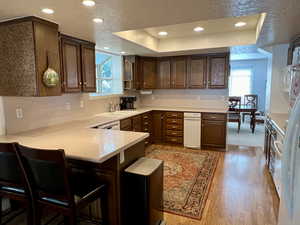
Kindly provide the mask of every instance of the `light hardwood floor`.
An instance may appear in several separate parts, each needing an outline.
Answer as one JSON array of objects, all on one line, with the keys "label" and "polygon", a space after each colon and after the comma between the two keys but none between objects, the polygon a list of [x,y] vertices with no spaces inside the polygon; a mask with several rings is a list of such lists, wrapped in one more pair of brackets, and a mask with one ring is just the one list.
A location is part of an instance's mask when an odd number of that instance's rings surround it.
[{"label": "light hardwood floor", "polygon": [[[202,220],[195,220],[167,213],[165,213],[165,218],[168,225],[276,225],[277,214],[279,201],[270,176],[265,167],[265,161],[262,149],[257,147],[230,146],[228,152],[222,154],[216,170],[214,178],[203,215]],[[20,218],[8,224],[11,225],[22,225]],[[80,225],[88,225],[91,223],[80,223]]]},{"label": "light hardwood floor", "polygon": [[223,153],[219,162],[211,188],[203,215],[201,220],[195,220],[167,213],[165,213],[165,219],[168,225],[276,225],[279,201],[272,182],[271,177],[266,168],[264,156],[262,148],[256,147],[230,146],[228,152]]}]

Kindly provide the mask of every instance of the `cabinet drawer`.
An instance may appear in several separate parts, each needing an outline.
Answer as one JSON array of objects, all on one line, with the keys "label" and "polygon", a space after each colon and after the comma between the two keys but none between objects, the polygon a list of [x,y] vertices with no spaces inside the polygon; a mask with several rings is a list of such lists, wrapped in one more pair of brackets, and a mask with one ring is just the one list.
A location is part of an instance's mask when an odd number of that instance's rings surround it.
[{"label": "cabinet drawer", "polygon": [[122,131],[124,129],[122,128],[132,127],[132,119],[130,118],[126,119],[124,119],[120,121],[120,127]]},{"label": "cabinet drawer", "polygon": [[183,124],[183,120],[182,119],[172,118],[167,118],[166,123],[169,124]]},{"label": "cabinet drawer", "polygon": [[143,121],[143,126],[150,126],[151,124],[151,122],[146,120],[147,121]]},{"label": "cabinet drawer", "polygon": [[150,138],[149,137],[145,139],[145,144],[147,147],[150,143]]},{"label": "cabinet drawer", "polygon": [[181,124],[167,124],[166,127],[167,130],[177,130],[182,131],[183,129],[183,125]]},{"label": "cabinet drawer", "polygon": [[165,114],[167,118],[183,118],[183,113],[181,112],[166,112],[166,114]]},{"label": "cabinet drawer", "polygon": [[167,136],[178,137],[183,137],[183,131],[169,130],[167,130],[166,133]]},{"label": "cabinet drawer", "polygon": [[145,120],[150,120],[151,118],[151,114],[149,113],[146,113],[142,114],[142,119]]},{"label": "cabinet drawer", "polygon": [[175,144],[183,144],[183,138],[181,137],[176,137],[166,136],[166,142],[172,143]]},{"label": "cabinet drawer", "polygon": [[143,126],[142,132],[145,132],[150,133],[151,131],[150,127],[146,126],[144,128]]},{"label": "cabinet drawer", "polygon": [[202,119],[207,120],[217,120],[226,121],[227,117],[227,114],[223,113],[202,113]]}]

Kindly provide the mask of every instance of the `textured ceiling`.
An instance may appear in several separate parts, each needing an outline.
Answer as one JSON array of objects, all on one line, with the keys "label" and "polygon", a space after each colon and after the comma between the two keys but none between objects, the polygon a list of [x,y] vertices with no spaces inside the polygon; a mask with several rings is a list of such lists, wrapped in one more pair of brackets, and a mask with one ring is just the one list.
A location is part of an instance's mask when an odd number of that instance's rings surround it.
[{"label": "textured ceiling", "polygon": [[[183,0],[96,0],[96,6],[92,8],[87,8],[81,5],[81,0],[18,0],[12,0],[8,1],[0,1],[0,20],[23,16],[35,15],[50,19],[58,23],[62,32],[73,35],[96,42],[99,49],[105,46],[111,47],[111,51],[116,52],[125,51],[132,54],[153,54],[153,52],[147,49],[114,36],[112,33],[124,30],[140,29],[150,27],[163,26],[182,23],[187,23],[202,20],[208,20],[236,16],[243,16],[266,12],[267,16],[260,36],[258,42],[258,46],[263,46],[278,43],[288,42],[291,38],[300,32],[300,7],[299,0]],[[39,11],[44,7],[54,8],[56,14],[50,15],[44,15]],[[100,17],[104,19],[103,25],[94,25],[91,18]]]}]

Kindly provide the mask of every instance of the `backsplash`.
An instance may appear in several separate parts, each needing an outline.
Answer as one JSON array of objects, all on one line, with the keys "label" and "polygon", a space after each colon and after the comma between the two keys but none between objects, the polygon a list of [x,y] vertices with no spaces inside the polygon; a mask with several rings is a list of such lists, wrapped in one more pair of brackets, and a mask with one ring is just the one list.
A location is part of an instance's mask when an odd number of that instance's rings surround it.
[{"label": "backsplash", "polygon": [[[3,102],[6,125],[6,133],[10,134],[30,130],[51,125],[54,125],[70,121],[83,119],[100,113],[109,111],[109,102],[119,103],[119,96],[110,98],[106,98],[90,99],[89,94],[66,94],[62,96],[52,97],[3,97]],[[22,109],[23,118],[17,120],[16,109]],[[132,93],[124,93],[127,95],[132,95]]]},{"label": "backsplash", "polygon": [[[109,102],[118,103],[119,101],[119,97],[91,99],[88,94],[64,94],[66,95],[54,97],[2,97],[5,117],[6,129],[6,134],[11,134],[34,129],[67,122],[70,121],[83,119],[100,113],[109,111]],[[138,96],[138,100],[136,103],[136,107],[144,106],[155,107],[181,107],[204,108],[223,109],[227,107],[227,102],[228,90],[220,89],[221,90],[214,89],[216,90],[154,90],[152,95],[140,95],[134,92],[126,92],[125,95],[134,95]],[[22,109],[23,118],[17,119],[16,109]]]},{"label": "backsplash", "polygon": [[141,95],[141,105],[143,106],[156,107],[154,106],[169,107],[178,107],[201,108],[225,109],[227,106],[228,89],[207,89],[203,90],[199,89],[195,90],[154,90],[152,95]]}]

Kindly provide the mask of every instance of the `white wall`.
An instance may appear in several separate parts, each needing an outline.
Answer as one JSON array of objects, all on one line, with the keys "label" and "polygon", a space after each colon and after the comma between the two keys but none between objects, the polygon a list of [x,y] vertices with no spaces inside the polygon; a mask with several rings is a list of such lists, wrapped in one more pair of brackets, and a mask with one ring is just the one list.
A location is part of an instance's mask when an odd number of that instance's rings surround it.
[{"label": "white wall", "polygon": [[268,68],[268,60],[266,59],[257,59],[253,60],[234,60],[230,62],[231,66],[231,69],[233,69],[250,68],[252,71],[252,80],[251,85],[252,89],[250,94],[257,94],[259,98],[258,101],[258,109],[262,111],[266,111],[265,110],[266,88]]},{"label": "white wall", "polygon": [[5,133],[5,117],[4,112],[3,99],[4,98],[0,97],[0,135],[4,135]]},{"label": "white wall", "polygon": [[281,44],[279,45],[273,45],[267,49],[272,55],[271,61],[268,67],[272,67],[272,71],[268,78],[267,85],[268,101],[267,99],[268,112],[275,113],[288,113],[289,107],[289,98],[287,93],[283,92],[283,72],[287,65],[287,56],[289,44]]}]

